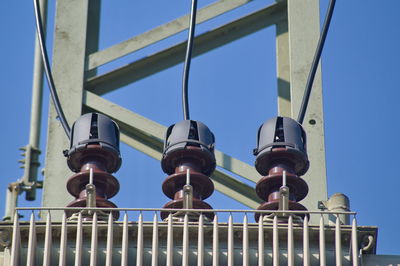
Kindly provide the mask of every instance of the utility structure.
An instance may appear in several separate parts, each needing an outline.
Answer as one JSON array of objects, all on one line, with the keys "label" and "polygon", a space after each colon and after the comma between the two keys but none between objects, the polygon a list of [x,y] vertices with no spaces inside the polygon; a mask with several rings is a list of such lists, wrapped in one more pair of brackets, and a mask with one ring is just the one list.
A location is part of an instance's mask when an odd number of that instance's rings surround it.
[{"label": "utility structure", "polygon": [[[148,76],[183,61],[186,43],[181,43],[132,63],[100,75],[95,74],[97,67],[131,53],[151,44],[185,30],[188,25],[188,15],[98,52],[98,42],[100,1],[90,0],[77,2],[58,1],[57,5],[53,60],[53,71],[60,98],[70,125],[86,110],[104,113],[121,126],[121,141],[154,158],[161,159],[165,127],[153,121],[104,99],[101,95]],[[307,75],[315,49],[310,43],[317,43],[319,36],[319,1],[290,1],[280,1],[212,30],[197,36],[195,40],[194,57],[267,27],[276,25],[278,98],[278,115],[295,118],[300,106]],[[304,126],[308,136],[309,159],[313,162],[305,177],[310,188],[308,196],[302,203],[311,210],[316,210],[316,201],[327,200],[321,84],[321,75],[318,69]],[[65,206],[70,199],[67,193],[61,194],[54,187],[63,182],[70,172],[58,147],[68,147],[68,140],[64,135],[58,121],[54,109],[50,107],[46,160],[46,169],[43,193],[43,206]],[[217,169],[211,177],[217,190],[251,208],[257,208],[260,202],[253,188],[230,175]],[[254,183],[258,182],[259,176],[253,167],[216,149],[215,154],[217,165],[234,174],[245,178]],[[250,0],[221,0],[199,10],[197,23],[201,23],[218,15],[246,4]]]},{"label": "utility structure", "polygon": [[[381,258],[375,256],[377,227],[357,227],[354,211],[348,211],[348,200],[341,194],[327,200],[322,103],[321,72],[318,68],[308,110],[303,125],[308,137],[308,159],[311,165],[295,171],[288,166],[273,165],[269,168],[257,167],[261,175],[270,174],[263,180],[254,168],[218,150],[213,150],[216,164],[232,174],[217,169],[210,177],[216,190],[248,206],[251,210],[210,210],[203,201],[194,222],[190,217],[194,210],[181,209],[178,220],[172,218],[177,209],[112,209],[106,222],[97,215],[111,210],[87,208],[84,214],[74,203],[84,201],[84,191],[73,191],[76,201],[67,206],[72,199],[68,192],[58,189],[71,174],[59,147],[68,147],[68,141],[58,121],[52,103],[49,113],[45,179],[43,183],[42,208],[26,208],[31,211],[30,222],[19,221],[23,207],[9,213],[10,222],[0,223],[0,263],[7,265],[27,264],[60,265],[95,265],[99,263],[129,265],[136,261],[136,265],[204,265],[263,265],[271,262],[275,265],[340,265],[345,264],[360,265],[360,256],[365,264],[376,262],[392,263],[400,258]],[[142,116],[104,99],[101,95],[141,79],[183,61],[186,43],[181,43],[99,76],[96,71],[98,67],[187,29],[188,16],[184,16],[119,44],[99,51],[100,0],[57,0],[53,56],[53,72],[60,99],[69,124],[88,112],[102,113],[114,120],[121,127],[121,141],[156,159],[162,158],[165,127]],[[268,6],[196,37],[194,57],[202,54],[269,26],[276,26],[276,57],[278,88],[278,115],[284,117],[296,117],[300,106],[307,75],[315,49],[310,43],[317,43],[319,36],[319,0],[279,0]],[[184,171],[201,171],[200,178],[205,180],[215,166],[212,161],[202,167],[185,159],[168,168],[168,144],[164,152],[164,171],[172,175],[165,180],[174,184],[173,190],[167,187],[164,191],[185,207],[194,207],[181,202],[185,187],[175,185],[184,175]],[[198,11],[198,24],[246,4],[252,0],[219,0]],[[308,196],[301,202],[308,210],[273,209],[265,211],[270,205],[284,202],[298,206],[296,201],[307,194],[305,186],[291,184],[295,182],[304,184],[296,175],[303,174],[309,188]],[[280,190],[265,191],[263,185],[271,181],[276,169],[280,176],[290,176],[288,186],[283,185]],[[39,183],[28,178],[19,184],[33,195]],[[68,183],[81,181],[78,187],[82,188],[88,177],[88,172],[75,174]],[[254,188],[236,179],[233,174],[257,183],[262,199],[258,198]],[[273,214],[269,222],[259,218],[257,223],[248,223],[249,212],[257,217]],[[69,163],[71,170],[78,172],[91,162],[82,161],[76,164]],[[119,169],[115,164],[110,169],[102,166],[107,179],[114,180],[110,173]],[[234,223],[232,212],[243,213],[243,221]],[[144,222],[144,212],[155,213],[152,222]],[[329,211],[316,211],[318,201],[324,202]],[[207,192],[198,193],[199,200],[213,192],[210,184]],[[290,188],[303,189],[300,195],[290,195]],[[220,223],[220,213],[228,213],[228,221]],[[122,221],[115,221],[114,211],[122,213]],[[68,222],[67,217],[74,210],[77,218]],[[46,223],[34,220],[39,211]],[[256,159],[263,160],[264,152],[260,153]],[[37,246],[43,246],[43,252],[38,253]],[[256,210],[263,200],[269,201]],[[113,207],[111,202],[104,201],[108,207]],[[354,216],[350,226],[349,216]],[[72,148],[68,155],[75,155]],[[158,220],[160,214],[165,221]],[[114,182],[114,191],[118,185]]]}]

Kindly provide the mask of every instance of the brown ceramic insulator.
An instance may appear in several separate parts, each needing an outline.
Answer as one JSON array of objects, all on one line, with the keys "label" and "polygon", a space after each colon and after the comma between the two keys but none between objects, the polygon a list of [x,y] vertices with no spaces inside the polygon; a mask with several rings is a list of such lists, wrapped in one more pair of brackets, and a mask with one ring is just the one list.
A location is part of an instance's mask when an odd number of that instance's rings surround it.
[{"label": "brown ceramic insulator", "polygon": [[[169,160],[174,161],[173,166],[175,166],[175,173],[174,173],[167,177],[163,183],[162,187],[164,194],[173,200],[163,206],[163,208],[182,209],[184,198],[183,188],[186,184],[186,178],[187,170],[190,170],[190,184],[193,189],[193,200],[192,205],[193,209],[212,209],[212,207],[202,200],[208,198],[213,193],[214,189],[213,183],[208,176],[204,174],[203,167],[205,166],[208,168],[202,155],[201,149],[197,147],[190,147],[191,152],[186,151],[181,153],[177,153],[173,154],[178,158],[169,158]],[[161,212],[161,218],[164,219],[168,217],[169,212]],[[214,217],[214,213],[206,213],[205,216],[211,219]]]},{"label": "brown ceramic insulator", "polygon": [[[284,158],[282,150],[283,148],[279,148],[279,159],[272,162],[268,171],[268,175],[259,180],[256,186],[256,193],[261,199],[266,201],[257,208],[259,210],[279,210],[279,192],[280,188],[283,184],[283,171],[286,171],[286,185],[289,189],[289,203],[288,210],[297,210],[306,211],[307,209],[301,204],[297,202],[304,199],[308,193],[308,188],[307,184],[303,179],[296,175],[294,167],[293,168],[292,158]],[[258,212],[255,216],[256,221],[258,221],[260,215]],[[304,218],[304,215],[298,215],[303,218]]]},{"label": "brown ceramic insulator", "polygon": [[[86,207],[87,198],[86,191],[86,186],[90,181],[90,169],[93,169],[93,183],[96,188],[96,207],[101,208],[117,208],[115,204],[108,200],[118,193],[120,186],[118,180],[108,172],[110,165],[108,165],[107,160],[113,157],[108,150],[103,149],[100,145],[88,145],[89,149],[79,153],[80,157],[75,154],[71,156],[75,161],[75,166],[79,161],[80,171],[67,180],[67,189],[70,194],[75,197],[75,200],[68,204],[67,207]],[[119,215],[119,212],[113,212],[114,219],[118,219]],[[68,216],[72,215],[75,211],[67,211]]]}]

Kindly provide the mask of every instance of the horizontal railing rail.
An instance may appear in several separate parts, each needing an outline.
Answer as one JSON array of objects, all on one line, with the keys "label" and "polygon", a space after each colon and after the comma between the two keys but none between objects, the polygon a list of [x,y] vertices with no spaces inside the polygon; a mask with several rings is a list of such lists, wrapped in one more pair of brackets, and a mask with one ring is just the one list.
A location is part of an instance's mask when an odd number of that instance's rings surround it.
[{"label": "horizontal railing rail", "polygon": [[[8,223],[12,231],[12,238],[9,246],[4,248],[4,261],[8,261],[9,265],[95,265],[99,264],[112,265],[209,265],[306,265],[341,265],[345,264],[358,265],[362,239],[377,236],[374,228],[357,227],[356,212],[308,211],[282,211],[238,210],[204,210],[182,209],[176,218],[176,209],[150,208],[58,208],[54,207],[38,208],[16,208],[13,224]],[[61,221],[52,221],[52,212],[63,211]],[[319,224],[309,225],[309,216],[319,216]],[[249,222],[251,215],[258,214],[261,218],[255,223]],[[352,216],[351,224],[344,224],[343,215]],[[169,213],[168,218],[163,222],[160,217],[161,212]],[[29,214],[29,221],[21,218],[22,213]],[[121,220],[115,220],[115,212],[121,213]],[[72,219],[67,216],[72,212],[76,212]],[[36,220],[37,213],[41,215],[42,220]],[[334,223],[326,223],[334,216]],[[7,227],[4,221],[0,226]]]}]

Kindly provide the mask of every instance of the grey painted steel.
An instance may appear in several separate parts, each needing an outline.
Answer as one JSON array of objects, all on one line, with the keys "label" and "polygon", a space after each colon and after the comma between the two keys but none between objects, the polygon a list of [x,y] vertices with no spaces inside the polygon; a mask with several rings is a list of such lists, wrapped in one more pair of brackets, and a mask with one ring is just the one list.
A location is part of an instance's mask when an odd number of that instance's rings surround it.
[{"label": "grey painted steel", "polygon": [[[297,117],[300,107],[308,74],[318,41],[320,29],[319,16],[319,1],[315,0],[306,0],[302,1],[294,0],[287,0],[288,20],[289,59],[290,73],[290,85],[291,117]],[[317,210],[317,201],[327,200],[327,188],[325,158],[323,113],[321,71],[321,63],[316,75],[310,100],[303,126],[307,134],[308,143],[307,148],[310,163],[310,167],[307,173],[303,176],[309,187],[309,195],[301,202],[310,210]],[[309,220],[313,223],[317,223],[317,220]]]},{"label": "grey painted steel", "polygon": [[289,216],[288,224],[287,237],[287,247],[288,253],[287,258],[288,262],[288,266],[294,266],[295,257],[294,246],[293,220],[293,216]]},{"label": "grey painted steel", "polygon": [[309,229],[308,218],[306,215],[303,222],[303,266],[309,266],[310,264],[310,248],[309,233]]},{"label": "grey painted steel", "polygon": [[28,244],[27,261],[26,265],[29,266],[34,266],[35,264],[35,260],[37,251],[36,246],[37,246],[36,237],[36,228],[35,221],[34,212],[32,212],[30,217],[29,236]]},{"label": "grey painted steel", "polygon": [[108,216],[107,231],[107,235],[106,254],[105,265],[108,266],[112,266],[113,254],[114,235],[114,226],[112,212],[110,212]]},{"label": "grey painted steel", "polygon": [[[82,105],[82,96],[85,71],[85,57],[90,53],[96,50],[98,39],[95,23],[98,28],[99,7],[98,1],[92,0],[57,0],[54,41],[53,62],[53,74],[58,93],[59,98],[67,119],[70,124],[81,115]],[[66,206],[72,199],[65,188],[66,181],[73,174],[68,168],[62,150],[68,148],[68,140],[59,122],[56,118],[56,114],[52,103],[50,103],[45,173],[42,201],[42,206]],[[56,215],[53,219],[61,219],[60,215]]]},{"label": "grey painted steel", "polygon": [[[92,220],[92,225],[91,240],[90,251],[91,249],[90,260],[90,266],[96,266],[97,264],[97,252],[98,236],[98,232],[97,227],[98,221],[97,214],[98,213],[94,212]],[[124,218],[124,223],[125,221],[125,216]],[[122,256],[123,258],[125,257],[123,256]]]},{"label": "grey painted steel", "polygon": [[319,229],[319,258],[320,266],[325,266],[326,264],[326,256],[325,249],[326,245],[325,240],[325,232],[324,219],[322,215],[320,216]]},{"label": "grey painted steel", "polygon": [[[215,235],[211,238],[206,237],[203,241],[195,242],[198,236],[201,223],[195,222],[159,221],[159,214],[162,209],[134,209],[125,211],[133,212],[131,218],[143,213],[136,220],[128,221],[114,221],[93,223],[89,221],[82,221],[82,215],[75,221],[69,221],[63,225],[52,221],[49,215],[47,222],[35,221],[32,217],[42,209],[36,209],[32,211],[31,219],[21,221],[16,216],[15,223],[0,223],[0,230],[15,231],[11,245],[12,253],[21,260],[20,265],[24,265],[31,258],[36,256],[35,265],[41,265],[48,252],[52,254],[49,262],[51,266],[61,257],[66,256],[65,265],[73,265],[75,260],[77,264],[87,265],[90,259],[92,243],[89,239],[94,226],[98,232],[97,258],[99,265],[104,263],[109,257],[105,253],[112,254],[112,265],[119,265],[125,256],[133,263],[137,257],[137,252],[142,254],[143,265],[149,265],[153,258],[152,251],[156,243],[159,263],[165,266],[166,258],[170,256],[172,265],[180,265],[184,256],[182,252],[186,245],[188,257],[189,265],[195,265],[198,260],[198,249],[204,249],[204,265],[211,265],[214,255],[212,251],[217,245],[216,253],[219,257],[219,265],[228,265],[228,261],[233,265],[243,265],[243,261],[248,260],[249,265],[256,265],[258,260],[257,256],[259,239],[265,240],[263,251],[266,261],[271,263],[273,250],[282,265],[290,263],[289,257],[294,257],[294,266],[303,264],[303,248],[291,248],[301,246],[305,238],[304,226],[296,223],[279,223],[276,217],[274,225],[265,221],[262,225],[263,234],[260,234],[260,224],[252,221],[248,223],[246,218],[256,211],[241,210],[243,223],[233,223],[231,214],[229,210],[220,211],[213,210],[216,218],[224,213],[230,213],[229,222],[214,220],[216,223],[204,222],[201,227],[201,233],[205,236]],[[323,222],[319,225],[313,225],[307,226],[307,239],[310,243],[310,265],[320,265],[318,253],[320,253],[319,240],[321,236],[325,244],[323,249],[326,257],[326,265],[336,265],[335,258],[339,253],[343,264],[349,265],[352,260],[349,253],[353,246],[357,247],[365,237],[371,236],[372,245],[376,245],[377,227],[343,225],[339,222],[335,226],[327,225]],[[48,237],[50,225],[51,225],[54,244],[42,252],[41,248]],[[63,246],[64,251],[60,253],[59,239],[65,237],[67,232],[70,237],[67,245]],[[130,237],[126,240],[131,248],[127,248],[127,254],[122,254],[123,245],[121,241],[127,233]],[[159,232],[158,243],[152,241],[155,224]],[[312,216],[322,216],[326,218],[333,213],[318,213],[308,212]],[[156,221],[141,221],[144,217],[148,217],[152,220],[152,213],[156,213]],[[7,247],[0,245],[0,258],[5,255]],[[186,230],[186,244],[182,245],[182,236]],[[139,239],[143,246],[137,250],[137,244]],[[369,249],[368,254],[375,254],[375,249]],[[335,245],[340,236],[341,245]],[[360,239],[360,243],[354,244],[356,238]],[[52,213],[56,210],[46,210],[46,213]],[[321,226],[325,233],[320,235]],[[249,255],[246,259],[246,249]],[[67,230],[65,224],[69,224]],[[10,265],[18,265],[17,262]]]},{"label": "grey painted steel", "polygon": [[52,231],[51,216],[50,212],[48,212],[46,218],[46,225],[45,234],[44,249],[43,262],[43,266],[50,266],[51,264],[51,249],[53,244],[52,241]]},{"label": "grey painted steel", "polygon": [[259,219],[258,224],[258,266],[264,266],[264,252],[265,248],[264,239],[264,223],[263,219]]},{"label": "grey painted steel", "polygon": [[158,242],[159,237],[158,230],[159,232],[158,225],[158,218],[157,213],[155,213],[153,219],[153,225],[152,244],[152,256],[151,265],[154,266],[158,266],[158,256],[159,244],[159,240]]},{"label": "grey painted steel", "polygon": [[197,246],[198,244],[198,251],[197,249],[198,255],[197,262],[197,266],[204,266],[204,215],[200,215],[198,225],[198,241]]},{"label": "grey painted steel", "polygon": [[340,219],[337,215],[335,229],[335,243],[336,261],[336,266],[342,266],[342,254],[341,241],[342,243],[341,236],[341,224]]},{"label": "grey painted steel", "polygon": [[218,217],[219,216],[215,215],[213,221],[213,235],[212,240],[213,238],[212,245],[212,265],[214,266],[218,266],[219,264],[219,230],[218,221]]},{"label": "grey painted steel", "polygon": [[59,266],[64,266],[66,265],[67,247],[67,224],[65,211],[62,216],[61,223],[60,231],[59,252],[60,252],[59,259]]},{"label": "grey painted steel", "polygon": [[274,216],[273,221],[273,230],[272,228],[273,234],[273,248],[272,256],[273,262],[273,266],[279,266],[279,260],[280,254],[279,249],[280,251],[279,244],[279,236],[278,221],[278,217],[276,216]]},{"label": "grey painted steel", "polygon": [[[121,141],[150,156],[156,159],[160,160],[162,155],[164,133],[167,128],[159,124],[108,101],[86,90],[84,100],[85,98],[84,106],[94,111],[100,111],[111,118],[119,124],[121,132]],[[211,177],[214,181],[215,189],[252,208],[256,208],[259,204],[261,200],[257,196],[253,188],[221,171],[216,169]],[[246,178],[257,183],[259,175],[252,167],[217,150],[215,150],[217,165],[222,167],[236,174]]]},{"label": "grey painted steel", "polygon": [[[186,48],[186,42],[183,42],[169,48],[156,53],[145,58],[99,76],[86,80],[85,88],[94,92],[100,95],[119,88],[146,77],[183,62]],[[272,25],[281,19],[286,6],[282,1],[271,5],[258,11],[212,30],[200,35],[195,38],[194,45],[196,48],[193,52],[193,57],[195,57],[248,35],[264,28]]]},{"label": "grey painted steel", "polygon": [[[38,162],[40,151],[40,145],[41,119],[43,95],[43,62],[41,56],[41,52],[38,38],[36,35],[35,42],[34,60],[33,71],[33,83],[32,88],[31,111],[30,124],[29,139],[29,143],[26,147],[25,154],[24,172],[23,181],[24,185],[31,185],[31,190],[27,190],[27,198],[33,201],[36,197],[36,185],[31,183],[37,181],[38,169],[40,165],[39,160]],[[41,11],[41,18],[43,27],[46,28],[47,14],[47,9],[48,5],[47,0],[40,0],[39,4]]]},{"label": "grey painted steel", "polygon": [[[141,34],[130,39],[89,55],[88,60],[88,69],[90,70],[124,56],[139,50],[151,44],[155,43],[180,32],[188,28],[189,15],[186,15],[179,18]],[[197,11],[197,15],[196,24],[199,24],[252,1],[253,0],[220,0],[205,7]]]},{"label": "grey painted steel", "polygon": [[80,266],[82,265],[82,261],[83,243],[83,236],[82,213],[79,213],[76,228],[77,226],[76,234],[75,243],[75,266]]},{"label": "grey painted steel", "polygon": [[378,255],[368,254],[364,255],[364,253],[361,257],[362,265],[368,266],[385,265],[400,265],[400,256],[398,255]]},{"label": "grey painted steel", "polygon": [[280,21],[276,23],[276,69],[277,73],[278,95],[277,104],[278,102],[278,113],[280,116],[291,117],[292,108],[291,107],[290,82],[290,75],[289,46],[288,22],[287,19],[287,10],[285,10]]},{"label": "grey painted steel", "polygon": [[139,215],[138,223],[137,228],[138,226],[137,241],[137,247],[136,264],[138,266],[142,266],[143,264],[143,216],[141,212]]},{"label": "grey painted steel", "polygon": [[354,266],[358,266],[359,264],[359,251],[358,247],[357,230],[357,222],[355,216],[352,221],[352,231],[351,238],[352,254],[351,252],[352,258],[352,265]]}]

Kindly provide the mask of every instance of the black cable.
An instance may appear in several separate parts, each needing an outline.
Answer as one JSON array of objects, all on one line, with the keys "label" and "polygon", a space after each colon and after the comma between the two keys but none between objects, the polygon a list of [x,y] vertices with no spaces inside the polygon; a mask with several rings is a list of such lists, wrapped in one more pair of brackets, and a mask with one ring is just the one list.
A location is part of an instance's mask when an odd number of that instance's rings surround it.
[{"label": "black cable", "polygon": [[320,37],[311,67],[310,72],[308,77],[302,102],[298,116],[297,121],[301,124],[303,123],[311,92],[316,72],[319,62],[324,45],[334,9],[335,4],[336,0],[330,0],[330,1],[325,19]]},{"label": "black cable", "polygon": [[35,20],[36,24],[37,36],[39,42],[45,73],[48,83],[51,95],[56,111],[66,135],[70,138],[71,131],[64,114],[58,97],[51,71],[45,43],[44,38],[42,21],[41,20],[41,15],[39,3],[39,0],[34,0]]},{"label": "black cable", "polygon": [[190,66],[192,54],[193,47],[193,43],[195,28],[197,8],[197,0],[192,0],[190,19],[189,29],[189,33],[186,52],[185,60],[184,65],[182,85],[182,95],[183,115],[185,120],[189,120],[190,118],[189,114],[188,91],[188,85]]}]

